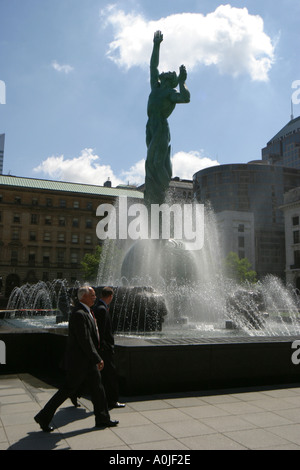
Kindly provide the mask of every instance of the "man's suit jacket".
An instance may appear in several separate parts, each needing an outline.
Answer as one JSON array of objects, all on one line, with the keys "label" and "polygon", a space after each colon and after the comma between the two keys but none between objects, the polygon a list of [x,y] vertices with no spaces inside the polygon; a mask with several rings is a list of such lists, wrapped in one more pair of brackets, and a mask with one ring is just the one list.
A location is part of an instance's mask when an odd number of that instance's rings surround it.
[{"label": "man's suit jacket", "polygon": [[107,307],[105,303],[100,299],[93,308],[94,315],[97,321],[98,328],[100,335],[100,351],[114,351],[114,340],[113,331],[112,318]]},{"label": "man's suit jacket", "polygon": [[66,360],[65,365],[68,370],[76,370],[84,369],[95,366],[97,364],[102,360],[98,351],[98,339],[96,325],[93,318],[86,308],[82,304],[78,303],[72,310],[69,320],[69,333],[66,354]]}]

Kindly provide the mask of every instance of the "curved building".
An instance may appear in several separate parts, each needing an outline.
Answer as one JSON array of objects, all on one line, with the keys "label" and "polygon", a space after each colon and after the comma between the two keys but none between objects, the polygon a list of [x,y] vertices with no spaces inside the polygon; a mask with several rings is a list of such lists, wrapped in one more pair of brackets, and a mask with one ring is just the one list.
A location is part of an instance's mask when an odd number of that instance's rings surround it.
[{"label": "curved building", "polygon": [[300,117],[293,118],[272,138],[262,150],[262,161],[276,165],[281,165],[287,167],[300,168]]},{"label": "curved building", "polygon": [[238,253],[240,258],[247,257],[260,278],[270,273],[284,278],[285,268],[285,238],[284,215],[280,207],[283,203],[284,193],[300,185],[300,170],[276,165],[267,164],[261,161],[256,161],[246,164],[230,164],[211,167],[195,173],[194,178],[194,192],[198,203],[210,203],[215,212],[220,228],[224,258],[231,251]]}]

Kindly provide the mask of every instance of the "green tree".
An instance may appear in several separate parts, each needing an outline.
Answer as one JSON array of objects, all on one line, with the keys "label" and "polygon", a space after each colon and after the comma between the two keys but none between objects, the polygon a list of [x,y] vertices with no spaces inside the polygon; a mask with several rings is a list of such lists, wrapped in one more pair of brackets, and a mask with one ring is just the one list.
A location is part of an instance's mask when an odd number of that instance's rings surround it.
[{"label": "green tree", "polygon": [[224,264],[225,272],[226,276],[239,282],[247,281],[253,283],[257,282],[257,274],[252,268],[250,261],[246,258],[240,259],[236,253],[230,252],[225,259]]},{"label": "green tree", "polygon": [[86,254],[81,262],[81,269],[83,276],[84,280],[89,281],[95,281],[97,277],[98,272],[99,264],[102,248],[101,246],[97,246],[94,253],[90,253]]}]

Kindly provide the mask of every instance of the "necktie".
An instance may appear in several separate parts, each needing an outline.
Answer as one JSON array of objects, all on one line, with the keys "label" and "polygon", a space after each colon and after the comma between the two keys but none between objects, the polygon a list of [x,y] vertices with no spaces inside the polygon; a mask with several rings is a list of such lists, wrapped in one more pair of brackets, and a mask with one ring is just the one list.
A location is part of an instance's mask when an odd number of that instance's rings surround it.
[{"label": "necktie", "polygon": [[97,323],[94,313],[92,309],[90,309],[90,311],[94,319],[97,335],[98,343],[98,347],[100,350],[100,336]]}]

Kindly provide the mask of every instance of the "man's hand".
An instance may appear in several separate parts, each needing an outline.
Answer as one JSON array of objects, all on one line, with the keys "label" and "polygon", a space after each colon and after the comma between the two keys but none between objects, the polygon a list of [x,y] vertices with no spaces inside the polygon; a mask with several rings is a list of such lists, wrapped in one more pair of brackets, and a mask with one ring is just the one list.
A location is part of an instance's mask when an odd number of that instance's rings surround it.
[{"label": "man's hand", "polygon": [[163,40],[163,33],[162,35],[161,31],[157,31],[154,33],[154,37],[153,42],[156,44],[160,44]]},{"label": "man's hand", "polygon": [[178,79],[179,82],[185,82],[187,78],[187,74],[186,67],[183,65],[180,66],[180,71]]},{"label": "man's hand", "polygon": [[97,364],[97,367],[100,372],[104,367],[104,362],[102,359],[101,362]]}]

